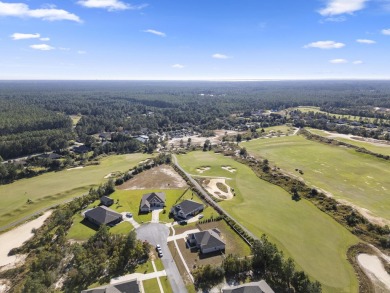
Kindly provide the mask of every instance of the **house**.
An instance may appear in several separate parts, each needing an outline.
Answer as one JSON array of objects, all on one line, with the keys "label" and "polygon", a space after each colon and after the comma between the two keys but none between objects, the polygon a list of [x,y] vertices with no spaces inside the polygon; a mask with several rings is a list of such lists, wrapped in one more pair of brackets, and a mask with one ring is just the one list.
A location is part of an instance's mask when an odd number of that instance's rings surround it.
[{"label": "house", "polygon": [[191,248],[195,247],[199,249],[203,255],[212,252],[223,250],[225,250],[225,242],[221,239],[220,232],[218,229],[210,229],[210,230],[189,234],[187,238],[187,241],[190,247]]},{"label": "house", "polygon": [[204,207],[204,205],[191,200],[184,200],[184,201],[172,207],[170,212],[174,217],[176,219],[185,219],[189,217],[192,217],[198,214],[203,211]]},{"label": "house", "polygon": [[78,154],[81,154],[86,153],[90,151],[90,148],[84,145],[81,145],[73,147],[72,151]]},{"label": "house", "polygon": [[112,136],[113,135],[109,132],[103,132],[99,134],[99,137],[101,141],[106,141],[111,140]]},{"label": "house", "polygon": [[98,226],[105,225],[109,226],[113,226],[118,223],[122,221],[122,215],[104,206],[100,206],[93,209],[86,211],[84,215],[85,219],[89,220],[92,223]]},{"label": "house", "polygon": [[101,205],[107,206],[108,207],[114,204],[114,200],[111,198],[106,196],[102,196],[100,199]]},{"label": "house", "polygon": [[140,205],[140,212],[144,212],[148,213],[154,209],[160,208],[164,208],[166,199],[165,193],[160,192],[154,193],[150,193],[143,195]]},{"label": "house", "polygon": [[141,292],[138,280],[134,278],[134,280],[127,281],[114,284],[107,285],[91,289],[89,289],[81,291],[81,293],[139,293]]},{"label": "house", "polygon": [[140,141],[140,142],[145,144],[146,143],[149,141],[149,137],[146,135],[141,135],[137,137],[136,136],[136,140]]},{"label": "house", "polygon": [[227,289],[222,289],[222,293],[275,293],[267,283],[263,280],[262,280],[258,282],[253,282],[237,286],[232,287]]}]

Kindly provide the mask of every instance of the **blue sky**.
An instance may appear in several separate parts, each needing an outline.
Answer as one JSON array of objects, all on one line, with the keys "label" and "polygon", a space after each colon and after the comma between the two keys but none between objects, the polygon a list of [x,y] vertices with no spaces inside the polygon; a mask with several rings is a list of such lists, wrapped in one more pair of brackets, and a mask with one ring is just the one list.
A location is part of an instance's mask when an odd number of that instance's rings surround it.
[{"label": "blue sky", "polygon": [[390,0],[274,0],[270,1],[250,0],[147,0],[143,1],[95,0],[15,0],[0,0],[0,79],[202,79],[315,79],[364,78],[375,79],[390,78]]}]

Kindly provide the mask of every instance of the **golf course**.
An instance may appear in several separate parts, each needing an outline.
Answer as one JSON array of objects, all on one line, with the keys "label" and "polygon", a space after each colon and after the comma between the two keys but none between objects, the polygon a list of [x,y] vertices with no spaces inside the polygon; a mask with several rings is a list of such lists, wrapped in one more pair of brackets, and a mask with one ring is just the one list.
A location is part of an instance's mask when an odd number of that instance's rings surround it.
[{"label": "golf course", "polygon": [[36,177],[19,180],[13,183],[0,186],[0,227],[29,216],[36,212],[83,194],[87,192],[90,188],[98,185],[108,180],[104,178],[110,173],[119,171],[123,172],[130,169],[135,166],[141,161],[151,156],[144,154],[138,154],[118,155],[114,155],[101,159],[100,164],[86,167],[47,173]]},{"label": "golf course", "polygon": [[[270,163],[290,173],[303,178],[308,184],[319,188],[326,191],[336,198],[347,201],[358,207],[366,209],[372,215],[386,220],[390,220],[390,198],[389,194],[390,186],[390,162],[373,156],[357,152],[355,150],[340,146],[328,145],[314,141],[309,140],[302,136],[290,136],[286,137],[254,140],[247,143],[243,144],[250,154],[268,159]],[[296,170],[303,170],[303,175],[299,174]]]},{"label": "golf course", "polygon": [[[357,243],[358,239],[330,217],[305,200],[296,202],[291,199],[291,195],[282,189],[258,178],[250,168],[228,157],[210,152],[191,152],[187,154],[177,156],[180,165],[195,178],[199,176],[212,178],[217,177],[224,178],[227,185],[234,189],[236,195],[230,200],[223,201],[219,203],[229,214],[259,238],[264,233],[288,256],[292,257],[300,268],[322,284],[324,292],[358,292],[358,283],[353,269],[345,257],[348,247]],[[203,170],[200,175],[198,170]]]}]

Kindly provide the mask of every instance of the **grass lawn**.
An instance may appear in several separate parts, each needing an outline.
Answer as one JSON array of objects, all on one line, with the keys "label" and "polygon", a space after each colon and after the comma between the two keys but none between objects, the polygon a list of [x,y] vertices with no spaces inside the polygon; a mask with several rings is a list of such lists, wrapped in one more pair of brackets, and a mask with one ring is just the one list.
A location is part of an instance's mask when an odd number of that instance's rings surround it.
[{"label": "grass lawn", "polygon": [[390,220],[390,197],[388,193],[390,189],[390,162],[368,155],[356,152],[355,150],[344,147],[328,145],[313,141],[308,140],[301,136],[294,136],[288,137],[252,141],[244,145],[249,153],[267,158],[270,162],[287,171],[297,175],[301,175],[294,169],[300,169],[305,173],[301,176],[307,183],[332,193],[336,198],[346,200],[360,207],[370,210],[373,215]]},{"label": "grass lawn", "polygon": [[[272,133],[276,135],[277,134],[281,134],[285,135],[288,134],[292,134],[294,130],[294,128],[286,125],[279,125],[281,126],[276,126],[268,127],[264,128],[264,134],[270,134]],[[260,128],[256,130],[261,133],[261,128]]]},{"label": "grass lawn", "polygon": [[162,285],[164,292],[165,293],[173,293],[171,286],[167,277],[160,277],[160,281]]},{"label": "grass lawn", "polygon": [[[109,173],[117,171],[125,171],[136,165],[143,160],[150,156],[145,154],[130,154],[126,155],[116,155],[103,158],[100,165],[94,166],[89,166],[82,169],[78,169],[67,171],[51,172],[33,178],[23,179],[10,184],[0,186],[0,227],[22,218],[30,215],[40,210],[65,201],[88,192],[91,187],[96,186],[107,180],[103,178]],[[27,204],[28,199],[32,200],[32,204]]]},{"label": "grass lawn", "polygon": [[337,137],[331,137],[331,134],[325,132],[325,131],[317,129],[308,128],[307,130],[308,130],[314,134],[325,137],[328,137],[332,139],[350,144],[358,147],[362,147],[366,149],[375,153],[386,155],[390,155],[390,145],[379,145],[368,142],[361,141],[353,139]]},{"label": "grass lawn", "polygon": [[142,281],[144,289],[144,292],[160,292],[160,287],[159,289],[158,283],[156,278],[155,278],[147,280],[143,281]]},{"label": "grass lawn", "polygon": [[[346,259],[346,250],[352,245],[357,243],[358,239],[330,217],[305,200],[296,202],[291,199],[291,195],[282,189],[258,178],[250,168],[227,157],[209,152],[192,152],[177,157],[181,166],[192,174],[196,174],[196,168],[206,165],[210,166],[210,170],[204,172],[201,176],[218,176],[232,178],[226,181],[229,186],[235,189],[236,195],[232,200],[223,202],[219,204],[236,219],[253,233],[259,237],[264,233],[288,256],[290,256],[296,261],[297,265],[312,277],[322,283],[324,292],[358,292],[358,283],[352,267]],[[237,168],[237,172],[231,173],[220,167],[225,165]],[[258,142],[279,140],[279,138],[264,140],[255,140]],[[245,147],[249,148],[250,144],[246,143]]]}]

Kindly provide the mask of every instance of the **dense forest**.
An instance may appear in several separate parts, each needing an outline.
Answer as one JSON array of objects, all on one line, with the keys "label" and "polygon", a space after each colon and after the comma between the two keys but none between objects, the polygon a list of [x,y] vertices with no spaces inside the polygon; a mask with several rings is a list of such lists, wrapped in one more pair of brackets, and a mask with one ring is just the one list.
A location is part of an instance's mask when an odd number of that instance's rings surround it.
[{"label": "dense forest", "polygon": [[[1,81],[0,86],[0,156],[5,160],[36,153],[65,150],[73,139],[88,144],[90,135],[102,132],[123,132],[133,135],[159,133],[185,128],[200,132],[204,130],[223,129],[232,129],[243,123],[236,116],[264,109],[281,110],[302,105],[320,107],[324,110],[349,115],[356,114],[383,119],[388,119],[390,115],[390,83],[383,81],[304,81],[230,82],[209,82],[107,81],[102,82],[92,81]],[[120,146],[109,147],[113,151],[129,149],[133,151],[140,148],[132,142],[125,143],[123,138]],[[82,117],[73,130],[70,115],[78,115]]]}]

